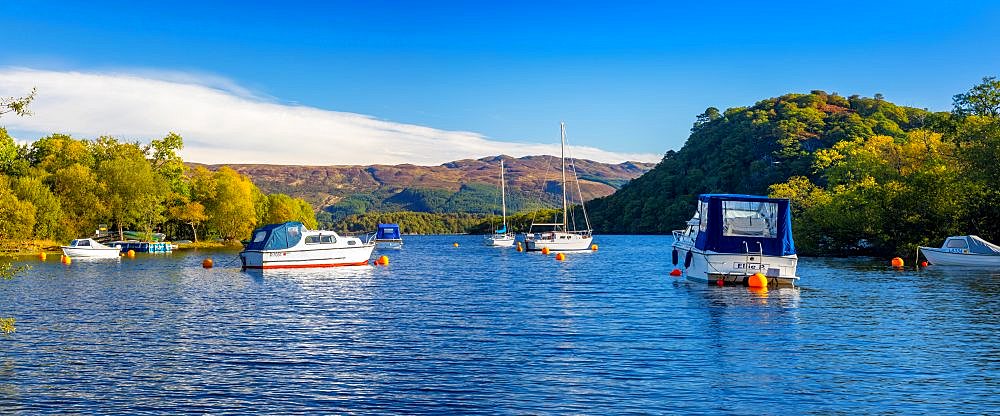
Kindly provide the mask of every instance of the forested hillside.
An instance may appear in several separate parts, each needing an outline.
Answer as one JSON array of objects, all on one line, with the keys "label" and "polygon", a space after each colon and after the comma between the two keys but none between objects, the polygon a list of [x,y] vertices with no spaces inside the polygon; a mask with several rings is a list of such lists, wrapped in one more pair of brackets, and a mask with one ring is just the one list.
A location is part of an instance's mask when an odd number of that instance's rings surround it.
[{"label": "forested hillside", "polygon": [[[304,199],[318,208],[320,221],[331,223],[353,215],[406,211],[431,213],[486,214],[498,212],[499,202],[498,180],[500,159],[505,160],[508,210],[514,212],[556,206],[561,202],[561,189],[558,182],[560,159],[552,156],[529,156],[518,158],[506,156],[494,156],[485,158],[460,160],[436,166],[398,165],[339,166],[237,165],[228,166],[251,178],[264,192],[281,193]],[[584,201],[609,195],[622,185],[648,171],[654,164],[634,162],[611,164],[577,159],[572,161],[576,168]],[[577,201],[575,184],[571,184],[573,199]],[[214,170],[220,166],[204,166]]]},{"label": "forested hillside", "polygon": [[644,233],[668,233],[692,216],[696,194],[710,192],[769,194],[793,199],[796,238],[800,251],[807,254],[875,254],[910,251],[917,244],[938,244],[947,235],[972,233],[991,239],[1000,239],[1000,195],[995,187],[1000,181],[996,161],[1000,159],[1000,82],[988,77],[969,91],[955,96],[955,111],[934,113],[925,110],[895,105],[878,95],[872,98],[853,96],[847,98],[817,90],[809,94],[789,94],[721,112],[711,107],[698,116],[687,142],[679,151],[669,151],[654,169],[610,196],[587,203],[595,228],[601,232]]}]

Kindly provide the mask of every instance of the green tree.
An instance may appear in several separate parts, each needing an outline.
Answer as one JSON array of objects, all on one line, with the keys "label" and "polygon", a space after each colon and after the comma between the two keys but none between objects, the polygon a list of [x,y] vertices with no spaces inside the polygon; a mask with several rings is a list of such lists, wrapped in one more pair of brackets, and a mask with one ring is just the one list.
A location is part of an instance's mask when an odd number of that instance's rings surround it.
[{"label": "green tree", "polygon": [[76,238],[91,233],[108,214],[108,205],[101,199],[106,193],[106,185],[98,180],[96,173],[90,167],[77,163],[73,164],[57,170],[46,178],[46,182],[59,200],[63,215],[60,221],[61,232],[56,234],[64,238]]},{"label": "green tree", "polygon": [[185,176],[186,167],[182,159],[177,153],[177,151],[183,149],[183,141],[182,137],[172,131],[168,135],[161,139],[153,139],[150,144],[142,149],[149,159],[154,172],[162,176],[167,182],[172,192],[186,197],[190,195],[189,186]]},{"label": "green tree", "polygon": [[36,222],[35,216],[36,208],[29,202],[20,200],[12,190],[9,178],[0,175],[0,240],[22,240],[30,237]]},{"label": "green tree", "polygon": [[12,181],[12,188],[15,194],[22,201],[30,202],[34,208],[35,223],[32,232],[34,237],[42,239],[54,239],[59,236],[60,224],[63,214],[59,199],[52,193],[51,189],[37,177],[21,177]]},{"label": "green tree", "polygon": [[103,199],[113,222],[118,226],[119,238],[123,238],[123,227],[139,227],[147,233],[151,233],[155,225],[163,221],[163,203],[167,195],[167,188],[164,179],[153,172],[152,167],[141,152],[136,152],[127,148],[132,146],[127,144],[117,148],[112,144],[104,143],[105,149],[111,157],[102,160],[98,163],[97,176],[105,186],[106,192]]},{"label": "green tree", "polygon": [[958,94],[953,97],[954,114],[962,117],[974,115],[995,118],[1000,117],[1000,81],[995,77],[984,77],[981,83],[972,87],[968,92]]}]

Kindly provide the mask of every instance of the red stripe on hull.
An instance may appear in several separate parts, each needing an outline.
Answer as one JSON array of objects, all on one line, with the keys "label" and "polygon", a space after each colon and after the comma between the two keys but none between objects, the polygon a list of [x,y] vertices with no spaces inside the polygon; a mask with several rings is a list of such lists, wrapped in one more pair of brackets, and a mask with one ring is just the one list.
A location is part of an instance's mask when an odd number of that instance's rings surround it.
[{"label": "red stripe on hull", "polygon": [[355,263],[344,263],[322,264],[306,264],[284,265],[245,266],[246,269],[277,269],[300,268],[318,268],[331,267],[356,266],[369,265],[369,260]]}]

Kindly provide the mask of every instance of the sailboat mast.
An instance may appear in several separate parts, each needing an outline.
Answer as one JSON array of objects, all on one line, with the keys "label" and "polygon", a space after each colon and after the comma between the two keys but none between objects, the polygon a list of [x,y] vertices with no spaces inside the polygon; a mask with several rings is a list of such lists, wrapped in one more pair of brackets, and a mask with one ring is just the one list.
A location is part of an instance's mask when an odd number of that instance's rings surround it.
[{"label": "sailboat mast", "polygon": [[563,218],[563,231],[568,231],[567,201],[566,180],[565,148],[565,129],[564,122],[560,122],[561,132],[561,159],[562,181],[562,196]]},{"label": "sailboat mast", "polygon": [[503,158],[500,161],[500,175],[501,189],[502,209],[503,229],[505,230],[507,229],[506,222],[506,216],[505,193],[504,168]]}]

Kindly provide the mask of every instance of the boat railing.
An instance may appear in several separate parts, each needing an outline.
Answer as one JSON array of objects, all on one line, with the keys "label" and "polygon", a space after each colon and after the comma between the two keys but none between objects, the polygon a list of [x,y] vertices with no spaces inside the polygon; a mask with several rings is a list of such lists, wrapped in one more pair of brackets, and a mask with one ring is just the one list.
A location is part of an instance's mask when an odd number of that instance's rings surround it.
[{"label": "boat railing", "polygon": [[687,240],[688,238],[689,237],[685,234],[686,230],[673,230],[672,233],[675,241]]}]

